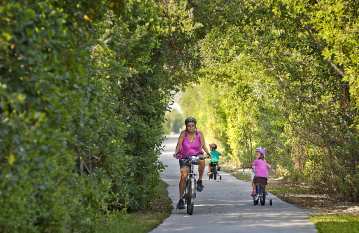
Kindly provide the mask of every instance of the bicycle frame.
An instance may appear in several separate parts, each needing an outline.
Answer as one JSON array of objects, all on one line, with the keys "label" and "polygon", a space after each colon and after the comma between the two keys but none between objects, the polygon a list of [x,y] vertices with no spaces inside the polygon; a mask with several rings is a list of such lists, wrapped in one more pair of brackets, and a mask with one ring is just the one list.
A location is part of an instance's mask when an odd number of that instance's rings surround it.
[{"label": "bicycle frame", "polygon": [[209,179],[213,179],[215,180],[217,179],[218,171],[218,162],[210,162],[210,168],[211,166],[210,172]]}]

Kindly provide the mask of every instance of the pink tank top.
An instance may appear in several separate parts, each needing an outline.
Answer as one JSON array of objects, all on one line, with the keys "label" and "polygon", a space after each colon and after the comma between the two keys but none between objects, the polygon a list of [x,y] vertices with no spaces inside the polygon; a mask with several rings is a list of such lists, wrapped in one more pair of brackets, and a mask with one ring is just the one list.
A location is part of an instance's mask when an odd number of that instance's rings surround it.
[{"label": "pink tank top", "polygon": [[181,148],[180,153],[182,156],[182,158],[185,158],[194,155],[202,154],[201,135],[197,130],[195,133],[195,137],[193,141],[194,142],[190,142],[187,132],[185,132],[184,139],[182,143],[182,147]]},{"label": "pink tank top", "polygon": [[254,168],[255,174],[255,176],[260,177],[268,177],[268,166],[266,162],[267,161],[265,161],[261,159],[255,159],[252,164],[252,168]]}]

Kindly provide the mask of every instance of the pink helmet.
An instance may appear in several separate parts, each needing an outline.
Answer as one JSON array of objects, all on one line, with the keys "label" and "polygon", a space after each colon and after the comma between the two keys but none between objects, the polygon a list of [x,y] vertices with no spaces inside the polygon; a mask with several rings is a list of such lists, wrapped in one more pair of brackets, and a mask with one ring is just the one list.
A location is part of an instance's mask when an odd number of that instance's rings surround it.
[{"label": "pink helmet", "polygon": [[258,152],[262,155],[265,156],[266,154],[266,149],[262,147],[258,147],[257,149],[256,147],[256,152]]}]

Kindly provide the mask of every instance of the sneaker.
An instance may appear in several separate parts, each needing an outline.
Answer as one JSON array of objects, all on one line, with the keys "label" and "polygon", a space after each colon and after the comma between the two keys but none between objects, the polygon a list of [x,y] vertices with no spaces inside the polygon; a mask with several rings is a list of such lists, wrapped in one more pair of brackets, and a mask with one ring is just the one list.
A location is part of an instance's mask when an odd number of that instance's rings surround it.
[{"label": "sneaker", "polygon": [[202,180],[198,180],[197,183],[197,191],[200,192],[202,191],[204,187],[202,183]]},{"label": "sneaker", "polygon": [[184,209],[185,207],[183,199],[180,199],[177,204],[177,209]]}]

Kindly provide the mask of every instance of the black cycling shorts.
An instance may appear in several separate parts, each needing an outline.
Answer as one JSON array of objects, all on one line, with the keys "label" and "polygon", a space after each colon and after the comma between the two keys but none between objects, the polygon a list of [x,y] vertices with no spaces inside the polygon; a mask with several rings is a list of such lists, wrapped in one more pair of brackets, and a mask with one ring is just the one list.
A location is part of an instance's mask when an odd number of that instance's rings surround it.
[{"label": "black cycling shorts", "polygon": [[[186,159],[179,159],[179,164],[180,168],[182,168],[186,166],[188,167],[188,165],[186,163]],[[204,156],[200,155],[199,160],[204,160],[205,159]]]},{"label": "black cycling shorts", "polygon": [[210,162],[210,166],[214,166],[218,165],[218,162]]},{"label": "black cycling shorts", "polygon": [[260,183],[259,184],[267,185],[267,178],[265,177],[257,177],[255,176],[253,180],[254,184]]}]

